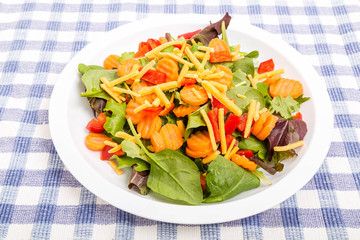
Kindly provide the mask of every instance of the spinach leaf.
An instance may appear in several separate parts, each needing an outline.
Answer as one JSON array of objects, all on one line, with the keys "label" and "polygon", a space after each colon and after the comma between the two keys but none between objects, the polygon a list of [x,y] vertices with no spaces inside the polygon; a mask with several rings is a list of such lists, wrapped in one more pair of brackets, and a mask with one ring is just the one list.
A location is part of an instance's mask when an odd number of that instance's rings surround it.
[{"label": "spinach leaf", "polygon": [[279,152],[274,152],[271,163],[274,165],[274,169],[279,172],[281,172],[283,170],[284,164],[283,164],[280,162],[286,159],[291,158],[298,155],[297,154],[292,148],[291,150]]},{"label": "spinach leaf", "polygon": [[220,20],[217,22],[213,23],[209,25],[203,29],[197,34],[192,37],[191,39],[193,39],[197,42],[202,42],[202,44],[207,46],[212,39],[216,38],[222,33],[221,28],[222,23],[224,20],[225,24],[225,28],[227,28],[230,22],[231,18],[229,14],[227,12],[224,17]]},{"label": "spinach leaf", "polygon": [[156,153],[149,153],[141,142],[136,133],[136,132],[134,127],[129,117],[128,124],[136,139],[139,143],[141,148],[149,158],[151,162],[150,172],[147,185],[150,189],[159,194],[174,200],[187,204],[198,205],[202,202],[203,194],[200,182],[200,173],[195,163],[191,159],[176,151],[170,149],[166,149]]},{"label": "spinach leaf", "polygon": [[87,71],[92,70],[104,70],[105,68],[101,66],[95,65],[86,65],[81,63],[81,64],[78,65],[78,70],[81,74],[85,74]]},{"label": "spinach leaf", "polygon": [[[234,99],[236,104],[242,111],[246,111],[247,110],[246,106],[250,103],[251,99],[253,99],[260,103],[260,109],[264,108],[265,105],[264,100],[262,93],[258,90],[251,87],[243,86],[239,86],[237,87],[231,88],[227,93],[227,97],[231,99]],[[237,94],[241,94],[247,97],[244,99],[237,97]]]},{"label": "spinach leaf", "polygon": [[264,160],[266,159],[267,153],[268,151],[266,146],[264,142],[259,140],[255,137],[251,135],[246,139],[244,138],[240,140],[238,145],[239,149],[247,150],[248,149],[252,150],[255,154],[256,152],[260,158]]},{"label": "spinach leaf", "polygon": [[279,113],[283,118],[287,119],[291,119],[292,117],[292,113],[298,112],[300,107],[300,104],[289,95],[285,98],[278,96],[274,98],[273,99],[270,103],[270,113]]},{"label": "spinach leaf", "polygon": [[124,125],[126,121],[125,117],[126,113],[125,114],[126,107],[126,103],[122,103],[120,104],[115,101],[116,100],[110,99],[107,103],[104,109],[104,111],[108,111],[107,112],[111,111],[111,116],[108,116],[104,125],[104,129],[113,136],[119,131],[122,131]]},{"label": "spinach leaf", "polygon": [[129,59],[134,58],[135,54],[134,52],[126,52],[122,53],[122,54],[118,59],[119,64],[120,63],[124,61],[125,60]]},{"label": "spinach leaf", "polygon": [[293,100],[296,100],[300,105],[305,102],[309,100],[311,98],[309,97],[303,97],[303,93],[302,95],[295,99]]},{"label": "spinach leaf", "polygon": [[269,86],[268,84],[260,82],[260,83],[255,84],[257,85],[257,90],[259,90],[263,95],[265,102],[265,106],[267,109],[270,105],[270,103],[272,99],[268,92]]},{"label": "spinach leaf", "polygon": [[194,129],[202,126],[206,126],[206,124],[203,119],[200,112],[201,109],[204,109],[206,113],[207,112],[210,111],[210,107],[209,104],[207,104],[203,106],[196,111],[190,114],[188,118],[188,121],[187,126],[185,132],[185,140],[188,138]]},{"label": "spinach leaf", "polygon": [[170,149],[166,149],[154,154],[150,154],[152,164],[151,165],[147,186],[153,191],[171,199],[179,201],[188,204],[197,205],[201,203],[203,198],[203,195],[200,183],[200,174],[197,166],[192,160],[178,152]]},{"label": "spinach leaf", "polygon": [[100,85],[101,83],[100,78],[104,77],[111,81],[112,80],[114,80],[117,76],[117,70],[87,70],[81,79],[86,88],[86,92],[79,94],[83,97],[92,97],[101,98],[107,100],[112,98],[105,92],[101,89]]},{"label": "spinach leaf", "polygon": [[251,58],[245,57],[243,58],[238,60],[234,63],[233,68],[233,72],[239,69],[241,69],[246,75],[250,75],[254,76],[254,71],[255,71],[253,59]]},{"label": "spinach leaf", "polygon": [[194,162],[197,166],[201,174],[204,174],[207,170],[208,167],[206,163],[205,165],[202,160],[203,159],[197,158],[193,160],[195,161]]},{"label": "spinach leaf", "polygon": [[[127,167],[131,167],[136,164],[137,165],[133,168],[138,172],[144,171],[150,169],[150,164],[138,158],[134,158],[126,156],[121,156],[123,157],[116,157],[116,160],[118,164],[118,168],[116,169],[121,169]],[[114,154],[113,156],[115,156]]]},{"label": "spinach leaf", "polygon": [[247,76],[241,69],[237,69],[233,74],[232,86],[236,87],[239,86],[250,86],[250,82],[247,77]]},{"label": "spinach leaf", "polygon": [[138,145],[133,142],[128,140],[123,140],[121,144],[122,146],[122,150],[126,153],[128,157],[133,158],[137,158],[143,160],[147,162],[149,162],[149,160],[146,154]]},{"label": "spinach leaf", "polygon": [[250,58],[257,58],[259,56],[259,52],[256,50],[254,51],[253,51],[245,55],[245,57]]},{"label": "spinach leaf", "polygon": [[203,200],[207,203],[219,202],[226,200],[231,198],[245,191],[255,188],[259,186],[260,182],[259,178],[254,175],[250,172],[240,167],[233,162],[227,159],[222,156],[219,156],[211,162],[208,168],[206,179],[206,186],[210,192],[210,196]]}]

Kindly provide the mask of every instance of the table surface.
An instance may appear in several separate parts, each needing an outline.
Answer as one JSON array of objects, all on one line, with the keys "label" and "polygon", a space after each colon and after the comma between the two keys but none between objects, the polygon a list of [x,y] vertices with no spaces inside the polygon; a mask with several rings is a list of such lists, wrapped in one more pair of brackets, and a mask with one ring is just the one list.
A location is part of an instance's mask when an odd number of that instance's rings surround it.
[{"label": "table surface", "polygon": [[[0,2],[0,226],[0,239],[150,239],[347,239],[360,239],[360,141],[360,1],[262,1],[250,0],[245,2],[231,1],[156,1],[155,5],[142,0],[116,1],[11,1]],[[51,93],[59,75],[70,59],[97,35],[127,23],[155,15],[186,14],[199,14],[208,15],[210,19],[217,19],[227,12],[282,38],[307,58],[321,77],[317,81],[325,81],[334,112],[334,125],[330,148],[322,166],[313,178],[297,193],[282,203],[264,212],[247,218],[225,223],[206,225],[180,225],[153,221],[130,214],[108,204],[84,188],[64,166],[55,149],[49,131],[48,111]]]}]

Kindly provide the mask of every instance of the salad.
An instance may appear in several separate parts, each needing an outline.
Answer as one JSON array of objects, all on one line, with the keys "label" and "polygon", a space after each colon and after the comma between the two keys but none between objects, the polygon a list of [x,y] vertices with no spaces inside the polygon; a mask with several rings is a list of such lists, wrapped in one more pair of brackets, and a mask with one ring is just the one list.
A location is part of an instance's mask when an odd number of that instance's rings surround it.
[{"label": "salad", "polygon": [[151,191],[180,203],[194,205],[223,201],[236,196],[242,192],[256,188],[260,185],[260,180],[270,185],[271,183],[262,172],[265,171],[272,175],[283,170],[283,160],[297,156],[296,149],[304,144],[303,140],[307,132],[307,128],[300,112],[300,105],[310,99],[303,96],[303,87],[301,82],[283,77],[285,70],[281,68],[275,69],[274,59],[270,59],[259,63],[256,59],[260,56],[258,51],[242,52],[240,44],[234,45],[228,42],[226,31],[231,19],[227,13],[220,21],[211,24],[204,28],[175,37],[168,33],[156,39],[150,38],[140,43],[136,52],[124,52],[119,55],[109,55],[104,61],[103,66],[79,64],[78,68],[86,90],[79,95],[87,98],[95,117],[89,121],[86,128],[89,132],[85,139],[85,144],[89,150],[100,151],[100,159],[108,163],[119,175],[126,171],[131,171],[128,187],[144,195]]}]

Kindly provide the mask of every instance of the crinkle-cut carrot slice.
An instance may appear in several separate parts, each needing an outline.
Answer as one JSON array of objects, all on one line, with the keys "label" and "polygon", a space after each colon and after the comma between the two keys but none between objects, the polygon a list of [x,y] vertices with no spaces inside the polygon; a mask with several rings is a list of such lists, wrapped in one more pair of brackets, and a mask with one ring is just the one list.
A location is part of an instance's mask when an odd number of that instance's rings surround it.
[{"label": "crinkle-cut carrot slice", "polygon": [[229,47],[225,41],[221,39],[215,38],[211,40],[209,44],[209,47],[214,48],[214,52],[212,53],[210,53],[210,60],[208,60],[212,63],[217,62],[223,62],[230,61],[232,60],[232,56],[230,55],[230,51]]},{"label": "crinkle-cut carrot slice", "polygon": [[264,81],[262,82],[267,84],[269,85],[274,82],[281,79],[281,74],[277,74],[269,77]]},{"label": "crinkle-cut carrot slice", "polygon": [[272,97],[280,96],[284,98],[290,95],[292,98],[296,98],[303,94],[303,88],[302,84],[298,81],[290,79],[280,79],[280,80],[272,82],[269,87],[269,92]]},{"label": "crinkle-cut carrot slice", "polygon": [[117,55],[110,55],[104,60],[103,65],[105,69],[117,69],[119,65],[118,58],[119,60],[119,56]]},{"label": "crinkle-cut carrot slice", "polygon": [[[139,97],[135,97],[136,102],[140,103],[140,105],[145,103],[146,99],[150,104],[156,97],[156,95],[154,94],[149,94]],[[142,89],[142,88],[147,87],[153,86],[154,85],[145,81],[140,81],[140,82],[133,85],[131,90],[137,93]]]},{"label": "crinkle-cut carrot slice", "polygon": [[137,128],[138,133],[140,133],[142,138],[147,139],[151,139],[151,137],[155,132],[159,132],[161,128],[162,122],[160,117],[158,116],[154,117],[147,117],[138,123]]},{"label": "crinkle-cut carrot slice", "polygon": [[271,114],[267,111],[266,111],[262,113],[261,113],[258,120],[254,123],[252,130],[252,134],[255,135],[256,135],[260,132],[263,127],[263,126],[267,119]]},{"label": "crinkle-cut carrot slice", "polygon": [[[136,59],[135,58],[131,58],[123,61],[119,64],[118,69],[117,71],[119,76],[122,77],[130,73],[134,65],[137,64],[140,68],[141,66],[140,62]],[[130,79],[125,82],[128,84],[132,84],[134,80],[132,79]]]},{"label": "crinkle-cut carrot slice", "polygon": [[179,149],[182,145],[184,141],[181,131],[177,125],[173,124],[167,124],[160,128],[160,133],[162,137],[166,147],[166,149],[170,149],[175,150]]},{"label": "crinkle-cut carrot slice", "polygon": [[228,87],[230,87],[233,79],[233,75],[231,69],[224,65],[219,65],[217,66],[216,67],[216,72],[224,72],[224,76],[223,76],[219,78],[208,79],[208,81],[212,81],[220,83]]},{"label": "crinkle-cut carrot slice", "polygon": [[173,60],[170,58],[164,57],[159,60],[156,66],[156,70],[165,74],[166,74],[166,82],[177,81],[178,77],[178,74],[179,70],[177,62]]},{"label": "crinkle-cut carrot slice", "polygon": [[[262,113],[264,119],[265,117],[267,118],[266,119],[266,120],[263,124],[260,130],[258,126],[256,126],[256,130],[254,133],[254,126],[252,133],[255,136],[260,140],[265,140],[270,134],[276,123],[278,119],[277,117],[271,114],[270,113],[267,117]],[[259,121],[261,117],[260,115],[260,118],[257,120]],[[261,120],[262,122],[263,120],[263,119]],[[259,124],[260,126],[260,123]]]},{"label": "crinkle-cut carrot slice", "polygon": [[198,131],[198,132],[191,134],[191,136],[187,139],[186,154],[191,157],[198,158],[202,157],[203,158],[207,156],[213,152],[210,137],[207,131],[202,132]]},{"label": "crinkle-cut carrot slice", "polygon": [[[208,96],[206,91],[203,87],[193,84],[195,85],[191,85],[183,87],[181,91],[180,90],[180,94],[182,101],[193,106],[199,106],[207,102],[208,100]],[[194,91],[194,90],[198,92],[200,96],[200,97],[195,94]]]},{"label": "crinkle-cut carrot slice", "polygon": [[85,144],[88,149],[97,151],[102,150],[105,146],[104,141],[109,140],[107,141],[111,141],[111,138],[101,133],[92,133],[92,132],[88,134],[85,139]]},{"label": "crinkle-cut carrot slice", "polygon": [[126,118],[130,118],[133,124],[137,124],[141,121],[143,120],[146,115],[146,112],[143,110],[137,113],[134,112],[134,110],[142,104],[131,99],[127,105],[126,110]]},{"label": "crinkle-cut carrot slice", "polygon": [[189,106],[183,105],[179,105],[179,106],[173,109],[173,113],[177,116],[175,117],[184,117],[191,114],[191,113],[196,111],[197,110],[199,109],[196,107]]},{"label": "crinkle-cut carrot slice", "polygon": [[159,132],[155,132],[151,137],[151,143],[154,149],[154,152],[158,152],[165,149],[166,148],[165,143],[163,139],[161,134]]}]

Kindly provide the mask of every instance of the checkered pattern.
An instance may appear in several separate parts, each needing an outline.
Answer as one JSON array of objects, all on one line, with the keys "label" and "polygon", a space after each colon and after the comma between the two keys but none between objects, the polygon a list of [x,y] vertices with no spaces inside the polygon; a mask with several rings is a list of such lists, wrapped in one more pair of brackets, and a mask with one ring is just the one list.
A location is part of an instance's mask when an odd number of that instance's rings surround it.
[{"label": "checkered pattern", "polygon": [[[69,239],[239,239],[360,239],[360,141],[360,4],[358,0],[344,1],[267,1],[251,0],[246,2],[221,0],[213,1],[184,1],[162,0],[151,3],[142,0],[114,1],[67,0],[50,3],[43,1],[7,1],[0,3],[0,220],[0,239],[46,239],[50,238]],[[293,196],[279,205],[260,214],[236,221],[220,224],[191,226],[162,223],[141,218],[117,209],[98,198],[80,185],[64,166],[55,149],[49,133],[48,116],[49,100],[57,77],[70,59],[96,35],[113,29],[124,24],[153,15],[170,14],[205,14],[214,20],[228,11],[231,15],[245,19],[254,25],[278,35],[304,55],[322,77],[319,81],[325,81],[335,115],[335,122],[331,146],[323,165],[311,181]]]}]

